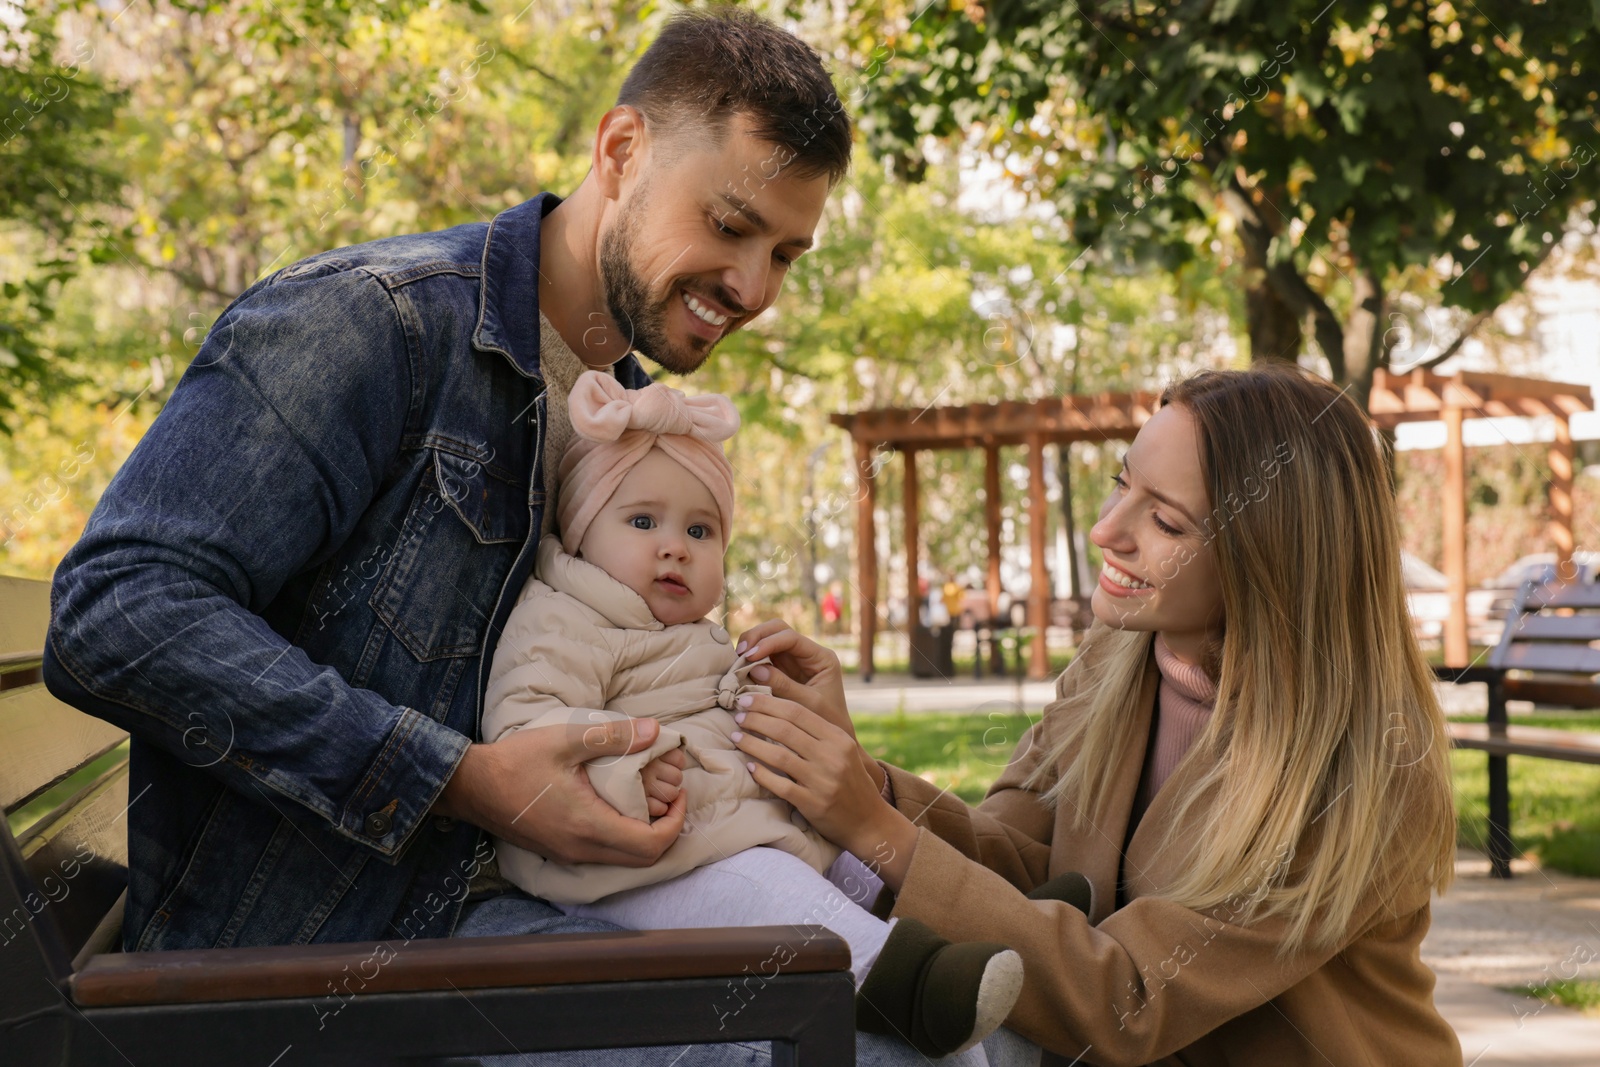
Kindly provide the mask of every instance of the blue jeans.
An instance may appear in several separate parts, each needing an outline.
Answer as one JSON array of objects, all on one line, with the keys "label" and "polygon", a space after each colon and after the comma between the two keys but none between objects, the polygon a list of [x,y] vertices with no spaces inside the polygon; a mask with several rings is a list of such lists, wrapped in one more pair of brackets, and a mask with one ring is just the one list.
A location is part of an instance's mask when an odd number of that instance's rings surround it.
[{"label": "blue jeans", "polygon": [[[762,1042],[622,1049],[602,1049],[483,1057],[478,1062],[484,1067],[717,1067],[769,1067],[769,1046]],[[601,920],[567,917],[549,905],[517,890],[467,905],[453,936],[485,936],[519,934],[604,932],[618,928]],[[978,1047],[964,1054],[932,1061],[899,1040],[862,1032],[857,1035],[857,1067],[985,1067],[1038,1067],[1041,1049],[1004,1027]]]}]

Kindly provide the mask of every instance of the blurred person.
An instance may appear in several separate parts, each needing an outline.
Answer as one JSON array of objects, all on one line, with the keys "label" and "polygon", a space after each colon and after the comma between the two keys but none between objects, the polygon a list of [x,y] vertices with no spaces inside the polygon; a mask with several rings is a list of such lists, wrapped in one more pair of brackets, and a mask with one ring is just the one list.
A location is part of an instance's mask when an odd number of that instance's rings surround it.
[{"label": "blurred person", "polygon": [[827,589],[821,602],[821,611],[825,632],[837,633],[842,616],[842,605],[838,583],[831,583]]}]

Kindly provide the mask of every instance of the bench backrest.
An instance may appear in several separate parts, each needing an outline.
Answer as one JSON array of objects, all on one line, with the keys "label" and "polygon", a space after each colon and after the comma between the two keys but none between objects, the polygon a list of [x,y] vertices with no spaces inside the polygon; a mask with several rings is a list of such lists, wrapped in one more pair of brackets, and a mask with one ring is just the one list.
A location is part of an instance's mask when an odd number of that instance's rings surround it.
[{"label": "bench backrest", "polygon": [[1577,707],[1600,707],[1600,688],[1595,678],[1600,672],[1600,586],[1591,570],[1584,567],[1573,582],[1527,583],[1519,591],[1508,614],[1502,638],[1489,657],[1490,666],[1533,673],[1517,680],[1515,697]]},{"label": "bench backrest", "polygon": [[0,986],[0,997],[7,1009],[34,1001],[61,983],[82,960],[113,945],[120,936],[121,899],[127,876],[128,763],[125,731],[55,700],[42,685],[40,666],[49,616],[49,583],[0,576],[0,799],[8,823],[0,834]]}]

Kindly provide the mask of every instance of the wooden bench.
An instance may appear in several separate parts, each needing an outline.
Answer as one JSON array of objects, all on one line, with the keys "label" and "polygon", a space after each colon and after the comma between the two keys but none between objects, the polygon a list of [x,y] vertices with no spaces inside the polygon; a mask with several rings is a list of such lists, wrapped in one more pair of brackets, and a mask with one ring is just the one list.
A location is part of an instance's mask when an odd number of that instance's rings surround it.
[{"label": "wooden bench", "polygon": [[1485,723],[1450,723],[1451,742],[1457,747],[1485,751],[1488,759],[1488,851],[1493,876],[1509,878],[1512,853],[1508,759],[1512,755],[1600,765],[1600,735],[1509,724],[1505,702],[1514,699],[1569,708],[1600,708],[1600,648],[1593,647],[1600,634],[1600,586],[1585,569],[1575,581],[1525,585],[1514,598],[1500,640],[1483,666],[1434,668],[1437,678],[1459,684],[1485,683],[1489,692]]},{"label": "wooden bench", "polygon": [[[54,700],[39,680],[49,607],[47,583],[0,577],[0,795],[9,825],[0,836],[0,1064],[62,1064],[375,1064],[427,1058],[551,1050],[771,1040],[774,1064],[831,1067],[854,1062],[854,991],[846,943],[820,926],[470,938],[134,953],[119,952],[127,857],[128,765],[124,731]],[[50,810],[11,833],[11,815],[37,799]],[[78,773],[98,760],[103,765],[81,786]]]}]

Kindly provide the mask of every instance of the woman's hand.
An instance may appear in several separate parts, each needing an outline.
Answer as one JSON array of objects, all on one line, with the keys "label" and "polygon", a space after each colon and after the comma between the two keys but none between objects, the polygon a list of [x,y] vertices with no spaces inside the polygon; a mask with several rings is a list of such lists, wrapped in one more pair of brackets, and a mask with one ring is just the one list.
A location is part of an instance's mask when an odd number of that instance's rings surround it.
[{"label": "woman's hand", "polygon": [[[856,736],[846,705],[841,667],[837,655],[831,650],[799,634],[781,620],[768,620],[746,631],[739,638],[735,651],[750,662],[769,656],[772,664],[790,678],[811,690],[808,694],[792,697],[844,731],[852,738]],[[766,667],[756,667],[750,672],[752,680],[762,684],[770,684]]]},{"label": "woman's hand", "polygon": [[878,873],[892,890],[898,891],[909,866],[917,831],[907,819],[882,799],[880,787],[866,770],[864,762],[881,771],[849,734],[788,694],[808,688],[778,672],[772,694],[747,694],[739,698],[740,709],[734,716],[741,729],[732,736],[736,746],[753,760],[748,766],[756,783],[792,805],[820,834],[854,854]]},{"label": "woman's hand", "polygon": [[[762,666],[753,668],[749,674],[753,681],[771,686],[775,693],[798,702],[841,730],[854,740],[856,735],[846,704],[841,667],[837,655],[831,650],[799,634],[780,620],[769,620],[740,635],[737,647],[748,661],[768,657],[778,669],[777,674]],[[881,792],[886,782],[885,772],[869,754],[858,746],[858,759]],[[780,690],[775,678],[797,683],[797,687]]]}]

